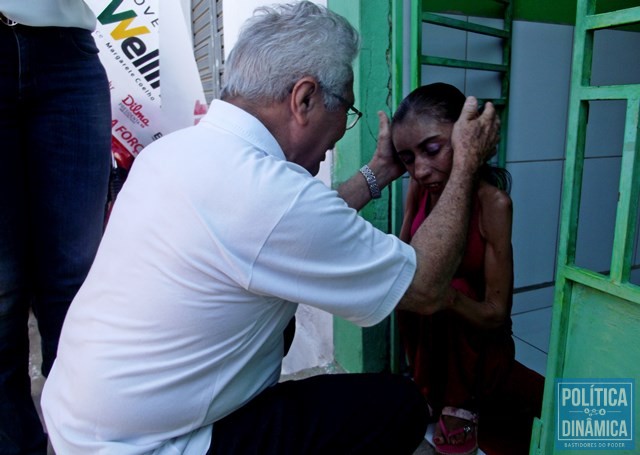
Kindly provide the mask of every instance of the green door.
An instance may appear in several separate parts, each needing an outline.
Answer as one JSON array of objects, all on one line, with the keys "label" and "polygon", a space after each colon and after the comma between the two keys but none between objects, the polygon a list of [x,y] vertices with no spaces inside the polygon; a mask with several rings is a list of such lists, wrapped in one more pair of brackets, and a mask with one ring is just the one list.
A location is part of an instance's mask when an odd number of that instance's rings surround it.
[{"label": "green door", "polygon": [[[640,287],[630,282],[638,220],[638,201],[640,193],[639,113],[640,105],[640,84],[595,86],[591,84],[594,35],[598,30],[623,27],[627,29],[640,22],[640,7],[596,13],[596,0],[578,0],[574,42],[573,59],[558,261],[553,315],[542,417],[534,425],[530,454],[623,454],[640,453],[637,425],[640,403],[635,400],[635,384],[640,376]],[[610,269],[606,272],[590,270],[575,263],[581,202],[583,183],[586,140],[590,107],[601,100],[623,104],[625,113],[623,145],[616,204]]]}]

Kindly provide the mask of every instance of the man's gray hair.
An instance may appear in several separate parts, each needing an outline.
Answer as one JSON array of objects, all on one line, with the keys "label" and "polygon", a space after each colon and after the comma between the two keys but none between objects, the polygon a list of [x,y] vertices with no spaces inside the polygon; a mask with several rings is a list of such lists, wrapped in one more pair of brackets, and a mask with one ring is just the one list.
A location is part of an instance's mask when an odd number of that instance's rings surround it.
[{"label": "man's gray hair", "polygon": [[221,93],[223,99],[238,96],[252,102],[282,101],[286,98],[297,81],[306,76],[314,77],[324,89],[324,103],[328,109],[335,109],[341,103],[327,92],[343,96],[353,79],[352,64],[359,51],[359,35],[346,19],[326,8],[307,1],[256,8],[253,17],[245,22],[238,39],[225,64],[225,83]]}]

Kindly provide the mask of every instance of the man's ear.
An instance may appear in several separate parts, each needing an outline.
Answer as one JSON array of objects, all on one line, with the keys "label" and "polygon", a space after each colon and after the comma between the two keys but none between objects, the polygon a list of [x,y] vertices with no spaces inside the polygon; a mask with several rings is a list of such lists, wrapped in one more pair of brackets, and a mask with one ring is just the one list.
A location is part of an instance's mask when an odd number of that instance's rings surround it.
[{"label": "man's ear", "polygon": [[309,121],[309,117],[313,110],[318,107],[318,103],[322,103],[322,97],[320,91],[320,84],[312,77],[303,77],[294,84],[290,101],[290,108],[293,116],[298,123],[305,126]]}]

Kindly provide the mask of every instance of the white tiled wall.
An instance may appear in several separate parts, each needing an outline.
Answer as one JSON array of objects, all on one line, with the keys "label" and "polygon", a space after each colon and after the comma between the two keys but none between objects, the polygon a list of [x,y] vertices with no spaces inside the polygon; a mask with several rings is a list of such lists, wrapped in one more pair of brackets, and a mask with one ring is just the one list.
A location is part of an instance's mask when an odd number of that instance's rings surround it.
[{"label": "white tiled wall", "polygon": [[[512,59],[510,94],[508,145],[507,161],[528,163],[564,159],[566,126],[568,107],[573,28],[568,26],[522,22],[515,22],[513,26]],[[539,182],[539,188],[551,183],[554,176]]]},{"label": "white tiled wall", "polygon": [[509,162],[507,168],[512,176],[513,221],[512,240],[514,248],[514,284],[516,288],[550,282],[554,280],[557,244],[563,162],[559,160],[550,160],[546,161]]},{"label": "white tiled wall", "polygon": [[516,350],[516,359],[525,365],[543,375],[545,374],[547,357],[549,350],[549,340],[552,305],[554,296],[554,288],[552,284],[543,287],[530,289],[522,289],[514,294],[512,314],[513,327]]},{"label": "white tiled wall", "polygon": [[621,161],[619,157],[595,158],[585,160],[581,202],[579,217],[575,264],[596,271],[606,273],[610,269],[618,194],[618,189]]}]

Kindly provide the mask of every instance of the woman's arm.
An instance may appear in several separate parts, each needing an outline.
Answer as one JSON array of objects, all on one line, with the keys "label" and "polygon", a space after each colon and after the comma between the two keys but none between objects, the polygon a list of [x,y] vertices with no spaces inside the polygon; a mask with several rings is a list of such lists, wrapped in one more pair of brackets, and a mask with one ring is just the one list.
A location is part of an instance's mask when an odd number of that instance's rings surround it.
[{"label": "woman's arm", "polygon": [[452,288],[448,307],[476,326],[488,329],[498,327],[510,316],[513,280],[513,260],[511,240],[512,230],[512,202],[508,194],[482,181],[478,191],[481,208],[480,225],[481,234],[486,241],[484,262],[485,274],[485,291],[484,300],[479,302],[472,299]]}]

